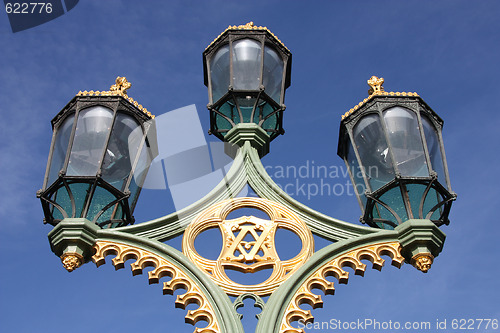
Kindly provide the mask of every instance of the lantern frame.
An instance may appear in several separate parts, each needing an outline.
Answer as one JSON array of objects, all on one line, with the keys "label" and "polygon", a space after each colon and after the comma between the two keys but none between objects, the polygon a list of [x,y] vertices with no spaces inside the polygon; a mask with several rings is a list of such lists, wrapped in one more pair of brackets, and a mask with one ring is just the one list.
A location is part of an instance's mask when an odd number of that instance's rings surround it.
[{"label": "lantern frame", "polygon": [[[409,219],[430,219],[438,226],[450,224],[448,217],[452,202],[456,199],[456,195],[451,189],[450,181],[442,135],[443,120],[432,110],[417,93],[402,93],[386,92],[382,90],[371,90],[371,95],[344,115],[341,122],[337,154],[343,159],[348,169],[362,213],[360,221],[374,227],[389,229],[393,228]],[[427,176],[410,176],[402,175],[395,160],[393,143],[389,138],[387,126],[382,113],[395,107],[400,107],[414,114],[418,123],[418,129],[427,167]],[[375,114],[378,118],[387,147],[391,162],[391,167],[394,172],[394,178],[377,189],[372,188],[368,173],[356,145],[353,132],[354,128],[364,117]],[[432,165],[430,154],[422,120],[423,115],[428,119],[436,132],[443,171],[444,179],[438,179],[438,175]],[[364,193],[360,193],[356,178],[347,157],[350,146],[352,145],[356,161],[363,178]],[[401,197],[404,207],[393,207],[388,203],[383,201],[382,196],[395,188],[399,188]],[[410,198],[408,187],[413,184],[425,186],[418,203],[418,209],[411,206],[417,203]],[[424,208],[428,195],[434,190],[437,195],[437,203],[427,212]],[[383,218],[378,205],[386,209],[395,218],[392,220]],[[439,210],[439,218],[433,214]],[[379,217],[373,215],[376,209]]]},{"label": "lantern frame", "polygon": [[[81,92],[70,101],[52,120],[53,135],[42,189],[36,193],[41,200],[45,217],[44,222],[56,226],[62,219],[56,218],[54,213],[56,209],[63,218],[70,218],[89,217],[93,223],[105,228],[111,228],[123,226],[134,223],[133,211],[137,201],[151,162],[158,153],[154,117],[147,110],[127,96],[123,91],[97,92],[85,92]],[[75,137],[78,119],[82,111],[97,106],[102,106],[112,112],[112,120],[107,132],[98,166],[95,175],[67,175],[71,153],[75,143]],[[123,180],[121,188],[117,188],[103,178],[102,173],[106,155],[111,141],[113,132],[119,115],[129,116],[136,122],[137,128],[141,127],[142,137],[134,156],[130,156],[130,171]],[[57,179],[50,182],[51,166],[53,162],[57,136],[63,123],[72,116],[71,134],[66,148],[63,166],[58,172]],[[94,216],[87,216],[98,188],[106,190],[114,199],[106,203]],[[139,162],[143,154],[147,154],[140,178],[133,194],[130,190],[132,181],[136,181],[135,177]],[[63,188],[67,191],[67,195],[72,208],[61,206],[54,197]],[[79,194],[70,187],[74,184],[88,184],[83,202],[75,197]],[[109,209],[113,209],[110,218],[103,221],[98,219]]]},{"label": "lantern frame", "polygon": [[[223,141],[226,134],[239,123],[255,123],[266,131],[271,140],[284,133],[283,126],[283,112],[286,108],[284,101],[285,92],[291,83],[291,53],[281,41],[265,27],[257,27],[251,22],[245,25],[229,27],[210,44],[203,53],[204,84],[208,87],[209,101],[207,107],[210,112],[210,128],[209,133],[214,135]],[[234,74],[235,68],[233,59],[234,43],[244,39],[256,41],[260,46],[259,83],[258,88],[248,90],[236,89],[234,83]],[[283,63],[279,101],[275,100],[266,92],[266,88],[263,84],[264,78],[264,55],[266,47],[270,48],[277,53]],[[225,93],[215,101],[214,98],[211,65],[212,60],[220,49],[229,45],[229,84]],[[237,101],[246,98],[253,101],[252,111],[249,117],[245,117]],[[265,121],[274,116],[276,117],[276,123],[273,128],[265,126]],[[231,110],[229,115],[224,114],[221,108],[227,104]],[[269,114],[263,115],[263,108],[267,105],[273,109]],[[222,128],[217,121],[221,118],[225,120],[227,128]]]}]

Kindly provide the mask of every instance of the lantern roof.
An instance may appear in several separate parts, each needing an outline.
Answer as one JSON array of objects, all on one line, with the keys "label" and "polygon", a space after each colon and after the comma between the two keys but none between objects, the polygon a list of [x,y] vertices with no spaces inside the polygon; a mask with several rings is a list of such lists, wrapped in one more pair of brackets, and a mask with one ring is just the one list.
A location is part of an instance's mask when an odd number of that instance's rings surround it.
[{"label": "lantern roof", "polygon": [[127,81],[126,77],[122,77],[118,76],[115,81],[115,83],[110,87],[109,91],[92,91],[94,90],[89,91],[85,90],[86,91],[79,91],[75,96],[120,96],[122,97],[132,104],[141,111],[152,119],[156,117],[152,114],[144,107],[132,98],[127,95],[127,91],[131,86],[131,82]]},{"label": "lantern roof", "polygon": [[386,92],[383,87],[384,79],[376,77],[377,76],[372,76],[367,82],[370,87],[369,91],[368,89],[369,96],[342,115],[342,120],[343,120],[368,102],[373,98],[377,96],[385,96],[420,97],[416,92]]},{"label": "lantern roof", "polygon": [[274,34],[266,27],[261,26],[257,26],[252,22],[248,22],[248,23],[244,25],[232,26],[231,25],[227,28],[217,37],[209,44],[205,50],[206,51],[207,50],[220,39],[229,31],[259,30],[267,32],[278,44],[282,46],[289,52],[291,52],[289,50],[279,38]]}]

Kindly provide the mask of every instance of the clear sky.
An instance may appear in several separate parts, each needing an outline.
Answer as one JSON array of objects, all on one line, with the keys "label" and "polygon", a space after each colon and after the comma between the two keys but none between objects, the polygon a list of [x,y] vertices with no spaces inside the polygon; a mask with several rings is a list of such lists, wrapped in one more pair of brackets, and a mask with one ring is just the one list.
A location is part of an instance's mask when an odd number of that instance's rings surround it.
[{"label": "clear sky", "polygon": [[[206,46],[228,26],[252,22],[270,28],[293,52],[292,83],[286,94],[285,134],[272,142],[270,154],[262,160],[266,166],[300,166],[310,164],[341,167],[343,163],[336,154],[340,116],[367,96],[367,79],[374,75],[384,77],[386,91],[416,91],[445,121],[443,134],[453,190],[459,195],[450,214],[451,225],[442,227],[447,236],[443,252],[426,275],[406,264],[399,270],[387,264],[381,272],[368,269],[363,278],[352,274],[348,285],[337,285],[336,295],[324,297],[325,308],[313,312],[317,321],[371,319],[382,321],[432,322],[455,319],[500,318],[499,265],[498,243],[500,227],[495,213],[500,195],[498,174],[500,131],[500,115],[498,111],[500,64],[500,2],[496,1],[247,1],[82,1],[68,13],[43,25],[13,34],[6,14],[0,14],[1,73],[0,78],[0,170],[3,193],[0,199],[0,250],[2,254],[0,281],[0,331],[21,333],[44,332],[193,332],[193,327],[184,323],[185,310],[175,309],[172,296],[163,296],[159,285],[149,286],[145,275],[133,277],[128,267],[116,272],[110,263],[98,268],[91,262],[69,274],[50,250],[47,235],[52,226],[42,224],[42,208],[34,193],[41,187],[51,138],[50,120],[80,90],[107,90],[118,75],[126,76],[132,84],[129,94],[156,115],[194,104],[198,112],[204,133],[208,131],[207,91],[203,83],[202,53]],[[349,195],[305,195],[298,193],[294,197],[319,211],[342,220],[357,223],[360,213],[356,199]],[[175,211],[170,190],[147,190],[140,199],[134,216],[139,223]],[[324,179],[332,183],[345,183],[347,178]],[[292,178],[276,179],[281,184],[296,181]],[[244,324],[250,327],[255,324],[250,318]],[[206,135],[206,141],[215,142],[216,138]]]}]

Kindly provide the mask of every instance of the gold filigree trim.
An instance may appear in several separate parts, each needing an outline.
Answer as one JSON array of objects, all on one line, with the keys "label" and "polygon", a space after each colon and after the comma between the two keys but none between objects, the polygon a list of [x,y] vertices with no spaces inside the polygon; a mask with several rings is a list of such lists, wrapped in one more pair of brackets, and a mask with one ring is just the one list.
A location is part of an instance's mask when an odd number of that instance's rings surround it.
[{"label": "gold filigree trim", "polygon": [[235,26],[237,25],[231,26],[231,25],[227,28],[208,45],[206,49],[207,49],[211,46],[223,35],[229,30],[262,30],[266,31],[281,45],[287,50],[289,51],[289,50],[279,38],[274,34],[266,27],[261,26],[257,26],[252,22],[248,22],[247,24],[243,25]]},{"label": "gold filigree trim", "polygon": [[384,82],[384,78],[379,78],[373,75],[367,82],[370,87],[369,92],[368,90],[369,96],[352,108],[342,116],[342,120],[349,116],[351,114],[369,101],[376,96],[400,96],[407,97],[405,96],[414,97],[420,96],[415,92],[386,92],[382,86]]},{"label": "gold filigree trim", "polygon": [[412,257],[411,262],[413,266],[424,273],[427,273],[429,269],[430,269],[434,259],[433,255],[429,253],[419,253]]},{"label": "gold filigree trim", "polygon": [[82,255],[78,253],[74,252],[67,252],[60,256],[61,260],[61,261],[65,269],[69,272],[71,272],[82,265],[84,263],[84,259]]},{"label": "gold filigree trim", "polygon": [[[282,283],[307,261],[314,251],[314,240],[311,232],[305,223],[294,213],[283,205],[266,199],[251,197],[242,197],[234,199],[225,200],[210,207],[197,216],[185,231],[183,239],[183,253],[204,272],[229,295],[236,296],[247,293],[253,293],[260,296],[267,296],[277,289]],[[202,232],[214,228],[219,229],[222,235],[221,251],[217,260],[211,260],[204,257],[197,252],[194,245],[196,239]],[[287,260],[281,260],[276,250],[275,241],[275,235],[278,229],[285,229],[296,234],[302,242],[301,250],[295,257]],[[267,280],[259,284],[247,285],[237,283],[230,279],[226,273],[227,269],[239,271],[245,273],[252,273],[266,269],[272,269],[272,273]],[[233,219],[226,219],[231,212],[244,207],[256,208],[264,212],[269,216],[269,220],[262,219],[254,216],[245,216]]]},{"label": "gold filigree trim", "polygon": [[127,81],[126,77],[117,77],[114,84],[111,86],[109,91],[92,91],[94,90],[89,91],[85,90],[86,91],[79,91],[76,96],[121,96],[127,100],[146,115],[153,119],[156,117],[152,114],[144,107],[132,98],[127,95],[127,91],[131,86],[131,82]]},{"label": "gold filigree trim", "polygon": [[124,262],[130,259],[136,259],[131,265],[132,273],[134,275],[142,274],[142,270],[147,267],[154,267],[154,269],[148,272],[149,284],[158,283],[161,278],[167,276],[172,278],[168,281],[163,283],[163,293],[172,295],[178,289],[186,289],[185,293],[177,296],[175,303],[177,307],[184,309],[188,305],[193,303],[199,306],[196,310],[189,310],[186,316],[186,322],[195,325],[199,321],[205,321],[209,324],[203,328],[196,328],[194,333],[215,333],[220,331],[220,326],[215,315],[214,309],[198,285],[176,265],[160,256],[157,255],[152,252],[124,244],[107,241],[98,241],[94,246],[96,253],[92,259],[98,267],[105,263],[105,256],[112,254],[116,255],[112,262],[116,269],[120,269],[124,267]]},{"label": "gold filigree trim", "polygon": [[387,254],[392,260],[392,265],[400,268],[404,261],[404,257],[400,254],[401,246],[398,242],[389,242],[364,246],[339,256],[324,265],[317,270],[302,284],[293,297],[286,310],[280,326],[280,332],[287,333],[303,333],[306,331],[291,326],[291,322],[298,321],[305,323],[313,322],[314,318],[309,310],[300,309],[300,305],[307,303],[314,309],[322,307],[323,303],[321,296],[313,293],[310,289],[320,289],[326,294],[334,294],[334,283],[326,280],[326,276],[334,276],[341,283],[347,283],[350,274],[342,268],[350,267],[354,270],[356,275],[364,275],[366,265],[360,260],[368,260],[373,264],[373,268],[379,270],[383,267],[385,260],[380,257]]}]

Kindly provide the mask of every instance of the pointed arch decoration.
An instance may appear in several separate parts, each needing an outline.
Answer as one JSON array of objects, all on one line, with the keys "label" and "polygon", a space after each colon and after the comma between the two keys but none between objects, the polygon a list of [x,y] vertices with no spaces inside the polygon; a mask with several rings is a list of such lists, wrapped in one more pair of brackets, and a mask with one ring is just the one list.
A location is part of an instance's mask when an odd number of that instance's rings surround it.
[{"label": "pointed arch decoration", "polygon": [[208,281],[200,281],[200,279],[193,278],[192,273],[197,275],[196,270],[192,270],[172,258],[167,259],[154,251],[137,246],[110,240],[97,240],[94,246],[95,253],[92,258],[97,267],[105,264],[105,257],[109,255],[115,255],[111,262],[117,270],[123,268],[126,261],[132,259],[131,267],[133,276],[141,274],[146,267],[153,267],[154,269],[148,272],[148,279],[150,284],[159,283],[161,278],[170,277],[171,279],[163,283],[163,293],[173,295],[176,290],[183,288],[186,292],[177,296],[175,306],[184,309],[190,304],[198,304],[198,309],[188,311],[185,317],[186,322],[196,326],[198,322],[203,321],[207,322],[207,327],[195,328],[194,333],[244,332],[235,310],[232,306],[226,305],[231,303],[220,297],[228,297]]},{"label": "pointed arch decoration", "polygon": [[314,309],[322,307],[323,303],[321,296],[313,293],[311,289],[319,289],[326,295],[333,295],[335,290],[334,283],[325,279],[329,276],[335,277],[339,283],[346,284],[349,278],[349,273],[343,269],[348,266],[353,269],[356,275],[364,275],[367,266],[361,260],[367,260],[371,262],[374,269],[380,270],[386,261],[380,256],[389,256],[392,260],[391,264],[399,269],[405,260],[401,253],[401,245],[397,239],[391,236],[391,232],[384,235],[362,237],[356,240],[335,243],[315,253],[305,265],[285,282],[269,299],[259,321],[256,332],[261,333],[268,332],[291,333],[305,333],[303,329],[292,327],[293,322],[300,321],[305,324],[313,322],[314,318],[310,310],[305,310],[299,307],[303,304],[308,304]]}]

